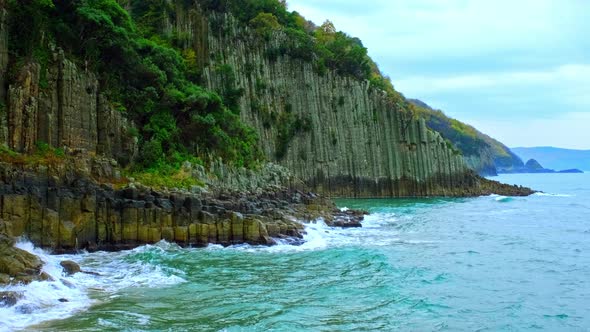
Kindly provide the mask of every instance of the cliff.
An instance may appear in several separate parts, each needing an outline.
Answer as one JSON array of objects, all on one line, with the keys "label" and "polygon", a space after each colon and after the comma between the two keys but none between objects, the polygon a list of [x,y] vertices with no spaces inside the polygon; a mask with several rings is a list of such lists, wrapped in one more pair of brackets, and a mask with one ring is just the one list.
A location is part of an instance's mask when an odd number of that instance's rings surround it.
[{"label": "cliff", "polygon": [[313,190],[330,195],[352,197],[396,197],[405,196],[464,195],[464,188],[473,186],[478,181],[469,171],[459,154],[443,140],[439,134],[427,128],[424,120],[415,118],[399,103],[395,103],[382,91],[374,87],[368,82],[338,74],[331,69],[322,74],[315,70],[311,62],[284,55],[270,56],[283,46],[288,37],[283,32],[275,32],[265,39],[227,13],[203,12],[195,8],[191,9],[178,2],[173,16],[177,19],[163,25],[188,37],[188,46],[201,56],[203,85],[222,94],[230,89],[242,91],[237,103],[241,119],[259,133],[261,146],[267,158],[287,167]]},{"label": "cliff", "polygon": [[[87,38],[104,38],[103,24],[96,25],[96,19],[118,22],[113,31],[122,40],[108,39],[88,53],[74,45],[60,44],[55,30],[55,42],[46,42],[43,36],[23,42],[29,49],[23,48],[18,40],[11,54],[21,54],[8,60],[8,30],[19,35],[17,18],[27,13],[12,19],[13,29],[2,23],[0,62],[4,67],[3,105],[4,112],[0,118],[0,143],[17,152],[31,153],[43,145],[81,151],[114,158],[124,165],[134,161],[145,164],[147,158],[158,164],[166,163],[165,152],[173,155],[224,152],[223,147],[232,144],[243,151],[250,148],[244,136],[250,133],[234,120],[233,112],[259,135],[258,145],[268,160],[273,160],[286,167],[310,189],[327,195],[351,197],[456,196],[472,195],[478,192],[482,182],[469,168],[460,153],[437,132],[428,129],[424,119],[416,117],[407,101],[394,91],[386,92],[376,87],[374,82],[330,68],[319,70],[314,62],[304,57],[315,53],[300,50],[305,56],[295,56],[286,49],[299,50],[301,41],[279,27],[263,33],[243,23],[227,12],[203,11],[197,2],[170,1],[160,9],[166,11],[147,27],[161,31],[162,36],[174,35],[185,56],[183,64],[176,50],[139,38],[131,20],[113,0],[108,13],[86,2],[79,8],[63,5],[14,7],[13,11],[30,10],[36,21],[51,22],[51,15],[56,16],[60,25],[68,25],[68,35],[90,34]],[[194,71],[208,90],[204,90],[189,80],[188,70]],[[104,62],[138,77],[122,77]],[[133,98],[122,105],[109,100],[111,96]],[[145,7],[145,2],[125,2],[128,9]],[[137,62],[126,62],[126,57],[114,58],[126,53]],[[70,11],[70,15],[94,14],[72,19],[63,11]],[[235,151],[229,157],[254,155]],[[138,17],[139,23],[158,11]],[[97,74],[92,68],[108,70]],[[138,129],[130,119],[141,122]],[[81,60],[79,53],[92,60]],[[2,9],[3,23],[7,12]]]},{"label": "cliff", "polygon": [[[0,4],[0,114],[5,114],[5,110],[6,90],[6,75],[8,63],[8,42],[7,11],[5,10],[3,0]],[[2,116],[0,120],[0,127],[5,129],[5,125],[2,121],[6,116]]]},{"label": "cliff", "polygon": [[9,58],[9,15],[3,0],[0,4],[0,145],[18,152],[30,153],[34,151],[38,143],[42,143],[61,148],[80,149],[93,153],[116,158],[122,161],[129,161],[136,155],[137,141],[127,133],[134,126],[121,113],[116,111],[102,93],[96,75],[78,67],[75,63],[67,59],[62,50],[53,46],[45,52],[46,57],[41,61],[32,57],[26,58]]},{"label": "cliff", "polygon": [[[229,14],[211,12],[206,15],[196,7],[188,7],[180,0],[175,7],[175,20],[162,25],[163,30],[174,28],[177,34],[186,36],[186,46],[197,52],[197,65],[202,67],[202,82],[208,88],[226,96],[229,90],[241,91],[235,102],[242,121],[256,130],[260,137],[259,144],[267,159],[274,160],[287,167],[311,189],[324,194],[349,197],[463,195],[477,184],[477,178],[471,174],[459,154],[436,133],[426,127],[424,120],[413,118],[405,108],[368,82],[338,74],[333,69],[321,74],[308,62],[285,55],[267,56],[289,40],[287,35],[279,31],[264,40],[253,30],[241,24]],[[115,158],[125,163],[136,155],[136,143],[129,133],[132,126],[111,104],[102,92],[97,76],[69,60],[59,48],[54,48],[45,64],[32,60],[24,62],[9,82],[5,97],[6,116],[0,141],[15,151],[32,152],[37,142],[44,142],[52,146],[80,149]],[[1,35],[7,36],[4,28]]]},{"label": "cliff", "polygon": [[450,118],[441,111],[433,109],[432,107],[421,101],[416,99],[410,99],[414,110],[417,114],[425,119],[428,127],[441,133],[442,137],[449,140],[462,153],[464,161],[468,166],[482,176],[495,175],[500,171],[507,169],[516,169],[524,167],[522,160],[505,145],[493,138],[481,132],[475,128],[458,120]]}]

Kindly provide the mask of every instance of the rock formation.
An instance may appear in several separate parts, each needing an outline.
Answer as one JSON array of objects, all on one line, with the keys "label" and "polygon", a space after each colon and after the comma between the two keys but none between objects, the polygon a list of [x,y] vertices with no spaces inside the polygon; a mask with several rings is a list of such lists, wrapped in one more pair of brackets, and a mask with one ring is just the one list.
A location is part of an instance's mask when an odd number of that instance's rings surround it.
[{"label": "rock formation", "polygon": [[194,194],[184,191],[155,191],[143,186],[131,184],[119,190],[113,189],[111,185],[98,185],[91,175],[82,171],[101,169],[101,177],[109,176],[110,168],[103,160],[96,159],[84,161],[95,165],[82,166],[79,161],[70,160],[57,167],[39,167],[27,170],[7,164],[0,164],[0,219],[13,236],[25,236],[38,246],[51,249],[55,252],[68,252],[80,249],[97,250],[119,250],[165,240],[185,246],[202,246],[212,243],[226,245],[242,243],[259,244],[273,244],[276,238],[300,239],[303,226],[299,221],[324,217],[328,223],[337,223],[342,226],[358,223],[362,217],[339,212],[331,202],[314,195],[277,188],[268,188],[253,194],[244,193],[230,195],[224,194]]},{"label": "rock formation", "polygon": [[121,161],[130,161],[135,154],[136,146],[135,138],[128,134],[132,126],[121,113],[114,109],[105,97],[100,93],[97,80],[94,74],[86,72],[64,57],[63,52],[56,50],[52,53],[52,59],[46,68],[35,62],[29,62],[22,67],[14,81],[9,85],[6,97],[6,104],[4,136],[0,136],[0,142],[15,151],[27,153],[34,151],[38,142],[43,142],[55,147],[65,147],[82,150],[116,158]]},{"label": "rock formation", "polygon": [[552,169],[544,168],[537,160],[533,159],[529,159],[524,166],[516,168],[498,170],[502,173],[561,173],[585,173],[578,169],[569,169],[557,171]]},{"label": "rock formation", "polygon": [[[472,186],[476,181],[457,152],[447,145],[439,134],[428,129],[423,120],[414,118],[395,104],[381,91],[370,86],[369,82],[339,75],[332,71],[319,75],[311,63],[284,55],[273,58],[267,55],[280,48],[286,36],[280,33],[273,34],[269,41],[262,42],[255,32],[240,24],[230,14],[208,13],[206,17],[196,8],[190,9],[179,3],[176,7],[176,21],[164,25],[190,37],[188,44],[202,57],[204,84],[214,90],[243,89],[243,96],[238,100],[242,120],[256,129],[260,135],[262,148],[268,158],[285,166],[315,191],[335,196],[358,197],[384,197],[450,195],[463,195],[462,188]],[[305,123],[305,128],[285,141],[281,131],[287,118]],[[228,87],[228,74],[232,81]]]},{"label": "rock formation", "polygon": [[[163,28],[187,36],[185,44],[198,54],[197,65],[201,67],[204,86],[224,94],[229,88],[243,92],[236,102],[241,118],[259,133],[261,147],[267,158],[285,166],[310,189],[326,195],[349,197],[460,196],[477,191],[479,179],[468,167],[460,154],[437,133],[427,128],[425,121],[414,116],[382,91],[371,86],[369,82],[338,74],[331,70],[321,74],[308,62],[285,55],[269,56],[283,45],[288,36],[281,32],[273,33],[266,41],[228,14],[200,12],[199,6],[176,1],[174,21],[167,21]],[[35,62],[26,62],[9,83],[5,96],[5,113],[0,115],[0,142],[18,152],[31,152],[39,141],[54,147],[76,149],[115,158],[124,165],[136,156],[136,139],[131,135],[133,124],[112,106],[101,91],[95,75],[69,60],[57,47],[52,52],[48,64],[42,66]],[[4,25],[0,36],[7,36]]]}]

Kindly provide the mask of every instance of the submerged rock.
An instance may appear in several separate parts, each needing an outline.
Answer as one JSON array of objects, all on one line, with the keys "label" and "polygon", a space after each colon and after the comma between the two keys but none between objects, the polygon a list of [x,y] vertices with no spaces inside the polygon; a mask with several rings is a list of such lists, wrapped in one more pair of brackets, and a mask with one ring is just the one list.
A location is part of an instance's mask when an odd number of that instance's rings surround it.
[{"label": "submerged rock", "polygon": [[68,261],[63,261],[59,264],[63,267],[64,272],[68,275],[73,275],[79,272],[81,272],[81,270],[80,266],[76,263],[72,261],[66,260]]},{"label": "submerged rock", "polygon": [[23,297],[22,293],[21,293],[9,291],[5,292],[0,292],[0,307],[10,307],[16,305],[17,302]]}]

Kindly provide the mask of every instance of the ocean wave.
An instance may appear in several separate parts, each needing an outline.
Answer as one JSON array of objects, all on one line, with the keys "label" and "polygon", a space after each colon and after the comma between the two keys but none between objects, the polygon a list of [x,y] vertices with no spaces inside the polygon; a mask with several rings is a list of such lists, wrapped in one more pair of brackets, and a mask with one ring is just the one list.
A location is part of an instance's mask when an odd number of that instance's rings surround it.
[{"label": "ocean wave", "polygon": [[487,196],[483,196],[483,197],[487,197],[492,198],[496,201],[499,202],[509,202],[513,200],[514,198],[509,196],[505,196],[496,194],[491,194]]},{"label": "ocean wave", "polygon": [[576,195],[566,194],[558,194],[552,193],[536,192],[538,193],[534,193],[533,196],[548,197],[573,197]]},{"label": "ocean wave", "polygon": [[[177,284],[185,281],[176,270],[164,269],[159,266],[144,262],[138,259],[128,259],[134,255],[151,250],[160,250],[165,251],[164,247],[168,245],[164,243],[152,246],[144,246],[130,251],[115,253],[98,252],[94,253],[84,253],[76,255],[51,255],[42,249],[36,248],[29,242],[20,241],[15,246],[36,255],[44,262],[43,271],[52,277],[53,281],[33,282],[27,285],[20,284],[0,287],[0,291],[15,292],[20,296],[16,304],[10,307],[0,307],[0,331],[10,331],[36,325],[48,321],[68,318],[89,308],[93,305],[101,301],[97,298],[107,299],[119,290],[132,287],[147,287],[151,288]],[[99,275],[80,273],[70,276],[64,275],[60,263],[65,260],[71,260],[81,265],[83,269],[98,273]]]}]

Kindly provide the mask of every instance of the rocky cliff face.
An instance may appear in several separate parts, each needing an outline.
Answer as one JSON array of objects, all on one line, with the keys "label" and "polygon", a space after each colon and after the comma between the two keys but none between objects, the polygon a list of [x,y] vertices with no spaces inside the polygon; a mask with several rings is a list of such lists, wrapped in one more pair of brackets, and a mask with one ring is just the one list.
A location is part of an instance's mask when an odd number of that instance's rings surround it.
[{"label": "rocky cliff face", "polygon": [[211,89],[225,93],[230,89],[244,92],[237,102],[242,120],[256,129],[260,134],[262,148],[269,159],[275,159],[318,192],[339,196],[394,196],[462,195],[462,187],[471,186],[475,180],[460,156],[447,146],[439,134],[428,129],[423,120],[414,119],[398,105],[394,104],[379,90],[371,88],[368,82],[338,75],[331,71],[319,75],[310,63],[285,56],[268,56],[279,49],[286,36],[277,32],[264,42],[255,32],[245,27],[228,14],[208,13],[206,17],[196,9],[189,10],[181,4],[177,4],[176,22],[170,22],[166,25],[188,36],[189,44],[203,60],[203,82]]},{"label": "rocky cliff face", "polygon": [[43,68],[39,63],[33,62],[27,63],[18,70],[17,76],[9,86],[6,95],[6,126],[0,141],[13,150],[20,152],[32,152],[38,142],[43,142],[55,147],[65,147],[73,149],[81,149],[125,161],[129,161],[135,155],[136,141],[127,133],[132,126],[121,113],[115,110],[101,93],[95,75],[79,68],[65,57],[61,51],[55,49],[47,66]]},{"label": "rocky cliff face", "polygon": [[[44,65],[34,61],[25,62],[9,59],[8,40],[7,14],[3,0],[0,4],[0,144],[19,152],[32,152],[40,142],[59,148],[81,149],[89,152],[112,157],[124,162],[131,160],[136,152],[136,141],[129,133],[133,125],[127,121],[123,115],[112,107],[105,96],[101,92],[95,75],[81,68],[66,58],[61,50],[53,49]],[[12,78],[8,72],[9,63],[11,67]]]},{"label": "rocky cliff face", "polygon": [[[320,193],[346,197],[464,195],[474,192],[479,180],[469,169],[461,156],[438,133],[427,128],[424,120],[416,118],[401,105],[368,83],[330,71],[319,73],[311,63],[280,54],[280,50],[289,37],[282,32],[275,32],[265,38],[237,21],[229,14],[201,12],[196,5],[186,6],[186,1],[170,1],[175,12],[162,24],[163,30],[184,36],[184,45],[197,53],[195,65],[201,69],[203,84],[211,89],[235,98],[224,98],[239,110],[242,120],[257,130],[260,136],[260,144],[267,157],[285,166],[311,189]],[[124,116],[113,108],[101,91],[95,75],[69,60],[56,47],[46,63],[27,62],[10,71],[16,73],[4,87],[4,112],[0,117],[0,142],[18,152],[31,152],[39,141],[58,147],[67,147],[116,158],[120,161],[128,161],[135,156],[136,141],[128,134],[132,125],[126,121]],[[4,40],[7,32],[4,27],[0,33]]]},{"label": "rocky cliff face", "polygon": [[8,42],[7,19],[7,13],[4,7],[4,3],[2,0],[0,3],[0,136],[2,131],[1,128],[5,128],[5,122],[2,121],[5,120],[6,108],[5,104],[6,100],[6,76],[8,61]]}]

